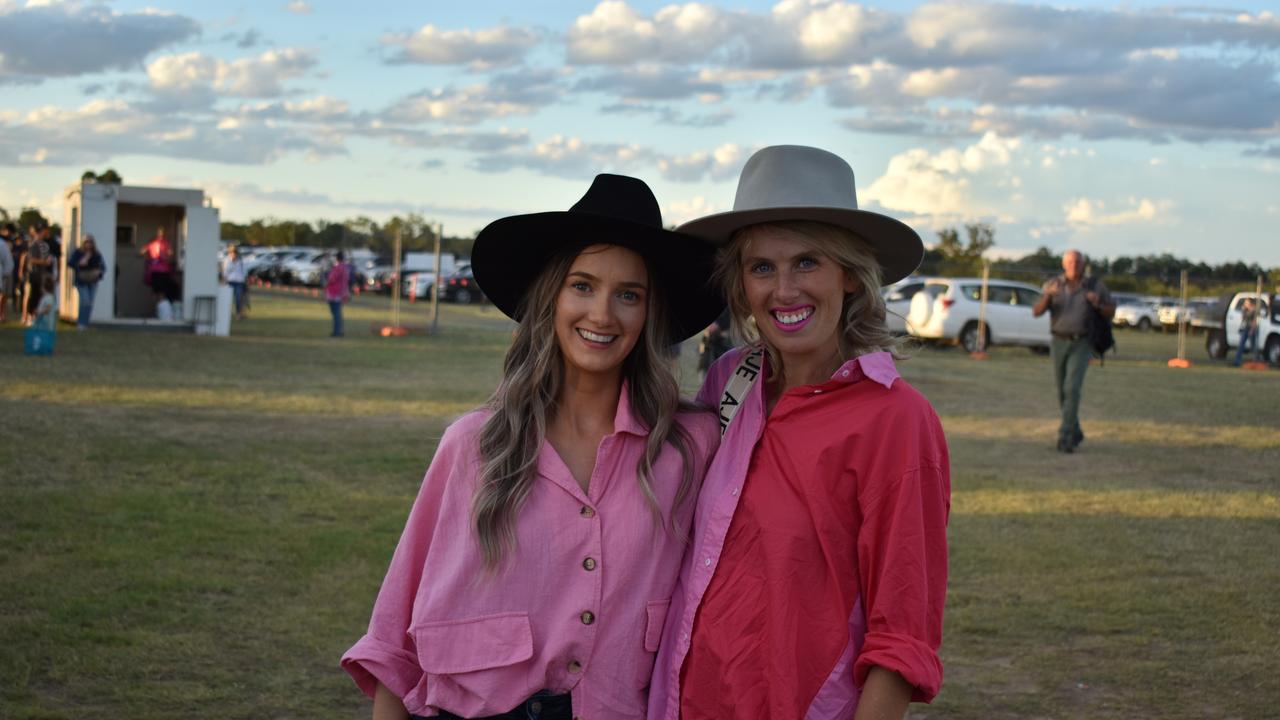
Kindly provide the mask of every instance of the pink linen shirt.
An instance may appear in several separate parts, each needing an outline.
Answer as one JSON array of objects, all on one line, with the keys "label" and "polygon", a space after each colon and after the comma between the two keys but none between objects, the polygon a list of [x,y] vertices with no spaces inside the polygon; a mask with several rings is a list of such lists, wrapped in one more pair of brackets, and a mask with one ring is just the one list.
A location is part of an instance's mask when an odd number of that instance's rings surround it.
[{"label": "pink linen shirt", "polygon": [[[707,473],[696,511],[694,538],[672,599],[652,680],[648,717],[652,720],[676,720],[681,714],[681,670],[691,646],[696,616],[716,572],[757,446],[766,428],[763,382],[758,381],[743,401]],[[865,676],[865,666],[859,674],[855,665],[870,661],[898,671],[917,686],[916,700],[926,700],[936,692],[942,677],[932,630],[940,635],[941,603],[919,639],[899,632],[900,627],[885,627],[884,612],[867,614],[860,600],[848,621],[849,638],[844,650],[804,712],[806,720],[822,720],[851,717],[859,696],[858,677]],[[881,389],[871,393],[905,393],[904,401],[926,414],[924,426],[937,429],[932,444],[926,442],[928,462],[939,465],[941,474],[929,500],[941,505],[928,508],[939,512],[944,520],[949,497],[949,475],[940,424],[925,401],[900,379],[891,355],[879,352],[860,356],[839,367],[827,383],[795,390],[813,393],[832,392],[851,383],[869,382]],[[723,356],[710,370],[697,400],[716,408],[722,391],[744,350],[739,349]],[[942,538],[942,584],[945,589],[945,542]],[[898,657],[918,658],[919,662],[900,664]],[[891,439],[867,438],[873,446]],[[834,438],[847,431],[843,428],[832,428]]]},{"label": "pink linen shirt", "polygon": [[[538,457],[537,478],[514,524],[519,548],[494,575],[485,571],[469,520],[479,467],[476,437],[489,411],[476,411],[462,417],[445,432],[412,509],[375,604],[367,633],[343,656],[342,665],[366,694],[372,696],[379,680],[401,699],[410,713],[429,717],[444,709],[466,718],[507,712],[541,689],[570,694],[576,718],[644,718],[649,680],[675,580],[686,545],[679,536],[657,525],[636,478],[636,465],[645,447],[649,430],[632,416],[624,385],[611,434],[602,439],[585,493],[550,444],[544,444]],[[694,477],[699,483],[718,442],[718,423],[711,413],[689,413],[677,418],[693,440]],[[652,484],[663,517],[668,516],[683,473],[680,453],[667,445],[654,466]],[[693,495],[674,514],[678,527],[689,528],[694,504]]]}]

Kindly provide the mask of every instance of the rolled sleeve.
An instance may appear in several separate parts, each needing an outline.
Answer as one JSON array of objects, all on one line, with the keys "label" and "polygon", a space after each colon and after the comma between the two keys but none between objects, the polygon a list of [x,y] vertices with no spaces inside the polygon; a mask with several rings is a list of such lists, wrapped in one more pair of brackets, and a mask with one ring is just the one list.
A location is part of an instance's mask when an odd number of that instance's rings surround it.
[{"label": "rolled sleeve", "polygon": [[414,649],[380,640],[366,634],[342,657],[341,664],[363,692],[372,699],[379,681],[398,697],[403,698],[421,682],[423,674]]},{"label": "rolled sleeve", "polygon": [[858,543],[859,562],[866,605],[867,635],[854,667],[855,684],[862,687],[871,668],[877,666],[899,673],[913,688],[912,701],[929,703],[941,688],[943,669],[938,653],[941,641],[947,578],[947,549],[946,528],[949,512],[949,474],[945,462],[940,465],[925,465],[902,474],[896,482],[885,483],[865,492],[862,504],[865,517]]}]

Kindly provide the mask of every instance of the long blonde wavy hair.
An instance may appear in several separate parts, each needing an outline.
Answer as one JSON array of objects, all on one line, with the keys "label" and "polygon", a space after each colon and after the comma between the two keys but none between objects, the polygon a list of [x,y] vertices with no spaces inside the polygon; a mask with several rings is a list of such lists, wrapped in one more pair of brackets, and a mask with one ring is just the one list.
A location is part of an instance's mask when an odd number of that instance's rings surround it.
[{"label": "long blonde wavy hair", "polygon": [[[847,360],[870,352],[888,351],[898,360],[906,357],[901,342],[890,333],[886,325],[886,307],[881,293],[882,277],[879,264],[870,245],[850,230],[822,222],[797,220],[756,224],[739,229],[718,253],[714,278],[726,296],[733,321],[734,333],[745,343],[756,343],[762,340],[748,304],[743,283],[743,259],[750,243],[762,235],[778,231],[789,233],[804,246],[833,260],[857,283],[859,289],[845,295],[843,301],[839,352],[842,359]],[[779,377],[783,367],[782,359],[776,349],[764,342],[768,357],[769,379]]]},{"label": "long blonde wavy hair", "polygon": [[[495,570],[516,547],[515,519],[535,483],[538,456],[555,413],[564,379],[563,357],[554,330],[556,300],[574,261],[586,246],[577,244],[556,256],[532,285],[522,302],[519,323],[513,343],[505,357],[503,379],[486,404],[492,411],[479,433],[480,477],[471,507],[472,523],[486,568]],[[650,429],[645,448],[636,466],[637,479],[656,524],[682,538],[687,530],[674,522],[675,511],[690,499],[695,480],[692,437],[676,422],[677,411],[693,408],[680,402],[679,388],[663,353],[670,342],[667,301],[650,268],[646,319],[640,339],[623,362],[622,377],[628,387],[630,407],[636,418]],[[666,444],[672,445],[682,457],[682,475],[670,516],[663,519],[653,487],[653,465]]]}]

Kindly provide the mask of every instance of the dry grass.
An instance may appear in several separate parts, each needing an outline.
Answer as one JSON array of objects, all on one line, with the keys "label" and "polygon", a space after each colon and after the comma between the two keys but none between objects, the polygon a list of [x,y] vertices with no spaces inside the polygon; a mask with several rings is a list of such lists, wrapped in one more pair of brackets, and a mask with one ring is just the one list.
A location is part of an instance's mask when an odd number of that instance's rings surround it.
[{"label": "dry grass", "polygon": [[[416,486],[447,421],[482,401],[495,382],[511,325],[491,309],[443,307],[440,336],[380,340],[364,333],[387,316],[385,299],[361,298],[350,310],[347,340],[328,341],[326,308],[319,301],[259,294],[254,316],[230,340],[117,332],[61,333],[54,358],[23,358],[17,328],[0,328],[0,411],[10,438],[0,449],[0,718],[366,717],[368,705],[336,666],[338,656],[360,633]],[[1261,717],[1280,715],[1280,602],[1280,402],[1280,372],[1245,373],[1209,361],[1179,372],[1162,366],[1175,347],[1172,335],[1120,333],[1121,356],[1089,371],[1083,417],[1088,440],[1076,456],[1053,452],[1055,414],[1047,358],[1002,348],[982,363],[953,350],[918,350],[902,371],[939,408],[953,451],[952,569],[944,655],[948,680],[933,706],[913,708],[914,718]],[[688,351],[682,365],[686,390],[697,385]],[[406,321],[425,325],[425,305],[408,308]],[[1205,357],[1193,337],[1191,358]]]}]

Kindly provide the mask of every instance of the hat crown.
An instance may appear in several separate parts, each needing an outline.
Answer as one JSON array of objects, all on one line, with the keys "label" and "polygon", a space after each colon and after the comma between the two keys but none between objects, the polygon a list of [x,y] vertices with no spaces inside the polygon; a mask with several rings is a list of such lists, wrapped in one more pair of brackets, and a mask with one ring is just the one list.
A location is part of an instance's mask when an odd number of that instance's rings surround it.
[{"label": "hat crown", "polygon": [[808,146],[780,145],[764,148],[753,154],[743,168],[735,197],[734,211],[789,207],[826,207],[854,210],[858,209],[853,169],[841,157],[824,150]]},{"label": "hat crown", "polygon": [[581,199],[570,208],[570,213],[582,213],[623,220],[658,229],[663,227],[659,205],[650,188],[641,180],[632,177],[609,174],[599,174]]}]

